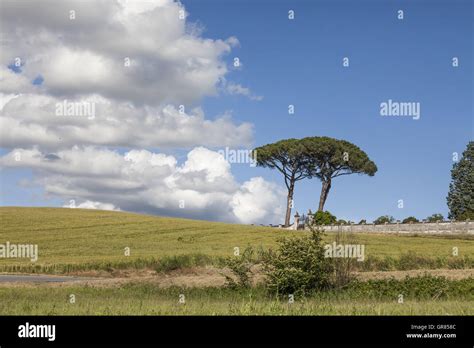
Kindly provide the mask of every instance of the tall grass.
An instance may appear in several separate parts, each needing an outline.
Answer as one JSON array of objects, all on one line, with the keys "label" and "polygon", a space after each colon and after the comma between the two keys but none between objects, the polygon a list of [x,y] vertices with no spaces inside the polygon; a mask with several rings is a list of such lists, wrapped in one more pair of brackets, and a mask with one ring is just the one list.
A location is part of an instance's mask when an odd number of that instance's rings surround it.
[{"label": "tall grass", "polygon": [[28,273],[51,274],[64,274],[88,271],[99,271],[112,272],[116,270],[133,270],[152,269],[158,272],[167,272],[180,269],[184,269],[199,266],[214,265],[218,265],[222,263],[221,258],[215,257],[211,257],[207,255],[197,253],[184,255],[166,256],[160,259],[154,258],[137,258],[124,261],[115,261],[68,264],[14,264],[0,265],[0,272],[13,273]]},{"label": "tall grass", "polygon": [[[212,256],[200,253],[168,256],[160,258],[133,258],[123,261],[113,261],[61,264],[0,264],[0,272],[11,273],[65,274],[90,271],[99,271],[110,272],[128,269],[134,270],[151,269],[159,273],[188,268],[208,266],[225,267],[227,258]],[[469,256],[447,257],[429,257],[418,255],[412,252],[402,254],[398,257],[384,257],[368,256],[364,262],[358,262],[352,259],[334,259],[338,270],[337,274],[342,284],[346,283],[346,279],[354,271],[384,271],[434,269],[474,269],[474,258]],[[254,257],[253,263],[261,262],[261,257]]]},{"label": "tall grass", "polygon": [[[348,288],[331,291],[320,291],[305,297],[295,297],[295,303],[289,303],[287,299],[269,296],[263,287],[241,289],[219,288],[182,288],[176,287],[165,289],[149,283],[129,283],[109,288],[72,285],[57,287],[42,285],[35,287],[22,286],[14,287],[0,287],[0,315],[74,315],[245,315],[437,315],[474,315],[474,278],[452,281],[441,278],[423,276],[402,280],[379,280],[367,282],[353,282]],[[76,303],[72,304],[68,301],[70,293],[76,295]],[[398,303],[398,294],[404,294],[404,303]],[[185,304],[179,303],[179,295],[185,295]]]},{"label": "tall grass", "polygon": [[383,271],[406,270],[433,269],[469,269],[474,268],[474,258],[466,255],[462,256],[453,257],[430,257],[422,256],[412,252],[402,253],[399,258],[387,256],[383,258],[374,256],[370,256],[363,262],[354,262],[354,269],[360,271]]}]

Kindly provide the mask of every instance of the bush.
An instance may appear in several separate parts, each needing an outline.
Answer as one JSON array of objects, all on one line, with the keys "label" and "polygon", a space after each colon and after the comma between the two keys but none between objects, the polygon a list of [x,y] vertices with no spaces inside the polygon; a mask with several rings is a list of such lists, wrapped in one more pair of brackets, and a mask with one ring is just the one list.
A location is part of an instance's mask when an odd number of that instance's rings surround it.
[{"label": "bush", "polygon": [[361,219],[363,220],[360,220],[358,224],[360,225],[365,224],[367,224],[367,221],[365,219]]},{"label": "bush", "polygon": [[385,215],[377,218],[374,222],[374,224],[378,224],[393,223],[395,220],[393,216]]},{"label": "bush", "polygon": [[343,219],[339,219],[338,221],[337,219],[337,224],[338,224],[341,225],[339,224],[345,225],[349,223],[347,221]]},{"label": "bush", "polygon": [[440,221],[440,222],[444,221],[444,218],[442,214],[436,213],[426,218],[427,221],[432,223],[435,222]]},{"label": "bush", "polygon": [[264,270],[266,277],[266,284],[267,288],[271,293],[281,295],[293,294],[296,295],[303,295],[311,292],[317,290],[325,289],[331,287],[331,278],[333,270],[333,266],[330,259],[325,258],[325,251],[322,239],[322,232],[318,229],[311,228],[312,230],[309,236],[278,239],[279,249],[275,252],[271,250],[267,253],[264,262]]},{"label": "bush", "polygon": [[253,259],[254,251],[252,247],[247,247],[244,251],[241,256],[234,256],[229,258],[225,260],[225,264],[231,271],[235,275],[236,280],[229,276],[225,275],[226,281],[226,286],[234,289],[239,288],[247,288],[251,286],[251,279],[252,275],[251,268],[253,265]]},{"label": "bush", "polygon": [[404,224],[413,223],[417,223],[420,221],[415,217],[411,216],[406,218],[401,222]]},{"label": "bush", "polygon": [[330,225],[335,223],[337,219],[334,215],[333,215],[328,211],[317,211],[314,215],[313,223],[316,225]]}]

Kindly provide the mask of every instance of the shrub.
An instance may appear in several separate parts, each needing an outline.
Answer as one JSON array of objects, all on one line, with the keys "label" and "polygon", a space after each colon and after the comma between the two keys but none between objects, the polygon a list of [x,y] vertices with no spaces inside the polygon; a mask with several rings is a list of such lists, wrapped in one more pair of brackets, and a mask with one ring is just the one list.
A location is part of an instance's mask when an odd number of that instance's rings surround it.
[{"label": "shrub", "polygon": [[279,248],[276,252],[271,250],[267,252],[264,262],[264,272],[266,276],[266,287],[272,294],[284,295],[288,294],[303,295],[313,291],[331,287],[331,278],[333,270],[333,266],[330,259],[324,257],[325,251],[322,239],[322,234],[321,230],[311,227],[311,234],[308,236],[278,239]]},{"label": "shrub", "polygon": [[234,256],[226,259],[225,264],[235,276],[236,280],[228,275],[225,275],[226,281],[226,286],[232,288],[247,288],[251,286],[251,279],[252,275],[251,268],[253,265],[253,259],[254,251],[252,247],[247,247],[244,251],[240,256]]},{"label": "shrub", "polygon": [[349,223],[347,221],[343,219],[339,219],[338,221],[337,219],[337,224],[341,224],[345,225]]},{"label": "shrub", "polygon": [[415,217],[411,216],[406,218],[401,222],[404,224],[413,223],[417,223],[420,221]]},{"label": "shrub", "polygon": [[393,223],[395,220],[393,216],[385,215],[377,218],[374,222],[374,224],[378,224]]},{"label": "shrub", "polygon": [[334,215],[333,215],[328,211],[317,211],[314,215],[313,223],[316,225],[330,225],[335,223],[337,219]]},{"label": "shrub", "polygon": [[368,222],[364,219],[363,219],[361,220],[360,220],[358,224],[360,225],[365,224]]},{"label": "shrub", "polygon": [[434,214],[426,218],[427,221],[430,222],[444,221],[444,218],[442,214],[437,213],[435,214]]}]

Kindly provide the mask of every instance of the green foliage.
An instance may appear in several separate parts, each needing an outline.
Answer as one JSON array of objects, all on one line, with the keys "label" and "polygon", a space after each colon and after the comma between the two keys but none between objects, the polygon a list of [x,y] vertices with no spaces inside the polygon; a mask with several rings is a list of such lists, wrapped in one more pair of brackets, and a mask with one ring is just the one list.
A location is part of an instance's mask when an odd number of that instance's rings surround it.
[{"label": "green foliage", "polygon": [[472,220],[470,221],[474,220],[474,211],[466,211],[457,216],[459,217],[455,220],[461,221]]},{"label": "green foliage", "polygon": [[378,217],[375,221],[374,219],[374,224],[378,224],[393,223],[395,220],[393,216],[386,215]]},{"label": "green foliage", "polygon": [[258,166],[264,167],[272,169],[276,169],[283,174],[285,184],[288,190],[286,214],[285,217],[285,226],[289,226],[291,210],[291,202],[293,198],[294,188],[296,182],[312,175],[310,170],[312,167],[310,163],[310,158],[306,155],[306,150],[299,139],[282,140],[272,144],[268,144],[257,148],[252,151],[252,157],[255,159]]},{"label": "green foliage", "polygon": [[277,169],[282,172],[286,171],[290,172],[294,170],[303,175],[307,168],[308,157],[305,154],[305,149],[302,145],[300,139],[285,139],[287,140],[282,140],[275,143],[264,145],[253,150],[253,158],[257,160],[257,165],[273,169]]},{"label": "green foliage", "polygon": [[345,220],[343,219],[338,219],[337,222],[337,224],[342,225],[340,224],[345,225],[349,223]]},{"label": "green foliage", "polygon": [[254,249],[251,247],[247,247],[241,255],[237,256],[233,256],[226,259],[225,264],[229,270],[233,273],[234,277],[231,277],[225,274],[226,282],[226,286],[230,288],[247,288],[251,286],[251,281],[252,273],[251,269],[254,264],[253,255],[254,257]]},{"label": "green foliage", "polygon": [[420,221],[415,217],[411,216],[406,218],[401,222],[404,224],[413,223],[417,223]]},{"label": "green foliage", "polygon": [[337,219],[334,215],[333,215],[328,211],[318,211],[314,214],[313,223],[316,225],[328,225],[335,224]]},{"label": "green foliage", "polygon": [[292,198],[296,181],[306,178],[318,177],[323,183],[318,210],[322,211],[330,189],[332,179],[339,176],[357,173],[373,176],[377,170],[375,163],[371,161],[365,152],[355,145],[347,141],[326,137],[309,137],[302,139],[287,139],[253,149],[253,156],[256,160],[258,166],[276,169],[283,174],[288,191],[287,210],[285,221],[285,225],[289,224],[290,212],[289,204]]},{"label": "green foliage", "polygon": [[383,258],[371,256],[367,257],[364,262],[354,264],[355,269],[359,271],[392,271],[399,270],[401,271],[423,269],[469,269],[474,268],[474,258],[470,257],[467,255],[454,257],[454,256],[446,257],[448,256],[429,257],[417,254],[413,252],[407,252],[396,258],[387,256]]},{"label": "green foliage", "polygon": [[333,268],[331,261],[324,256],[324,247],[320,230],[313,229],[309,236],[279,239],[279,249],[275,252],[270,249],[264,262],[264,270],[266,277],[266,286],[270,293],[281,295],[286,294],[301,295],[306,294],[319,289],[325,289],[331,287],[331,279]]},{"label": "green foliage", "polygon": [[459,220],[474,219],[474,142],[470,141],[460,160],[454,164],[451,173],[452,180],[450,184],[447,200],[448,206],[450,210],[449,214],[449,218]]},{"label": "green foliage", "polygon": [[332,180],[338,176],[352,174],[364,174],[372,176],[376,173],[377,167],[373,161],[371,161],[365,152],[355,145],[345,140],[340,140],[328,137],[308,137],[301,140],[301,143],[305,149],[304,153],[308,158],[308,167],[309,177],[316,177],[320,179],[322,184],[318,210],[322,211],[332,184]]},{"label": "green foliage", "polygon": [[440,222],[444,221],[444,218],[442,214],[436,213],[426,218],[427,222],[429,222],[431,223],[439,221]]},{"label": "green foliage", "polygon": [[436,300],[440,299],[457,298],[463,297],[474,298],[474,278],[469,278],[455,281],[451,281],[443,277],[436,277],[427,274],[417,277],[407,277],[402,280],[393,279],[379,280],[371,280],[364,282],[354,282],[350,284],[347,291],[352,293],[356,297],[357,293],[366,298],[377,299],[388,298],[397,299],[400,294],[403,294],[405,300],[416,299],[432,299]]},{"label": "green foliage", "polygon": [[329,178],[333,178],[345,174],[350,174],[354,173],[365,174],[373,176],[377,170],[375,163],[371,161],[365,152],[355,145],[347,141],[326,137],[308,137],[300,140],[305,149],[305,153],[311,160],[313,175],[325,181]]},{"label": "green foliage", "polygon": [[361,219],[363,220],[360,220],[358,224],[360,225],[365,224],[367,223],[366,219]]}]

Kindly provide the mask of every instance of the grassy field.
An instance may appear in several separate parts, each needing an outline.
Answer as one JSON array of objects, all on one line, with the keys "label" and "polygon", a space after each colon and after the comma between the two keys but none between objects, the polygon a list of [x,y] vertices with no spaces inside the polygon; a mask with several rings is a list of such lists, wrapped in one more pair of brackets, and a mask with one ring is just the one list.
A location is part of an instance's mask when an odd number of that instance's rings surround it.
[{"label": "grassy field", "polygon": [[[286,315],[429,315],[470,315],[474,314],[474,279],[470,276],[474,261],[474,239],[468,235],[446,236],[415,236],[362,233],[355,235],[356,242],[365,245],[367,271],[425,269],[442,268],[447,275],[457,274],[449,280],[441,277],[364,280],[355,282],[347,288],[316,293],[305,298],[296,298],[292,305],[284,298],[271,297],[261,285],[243,289],[232,289],[199,281],[190,285],[163,287],[162,280],[173,276],[171,270],[179,271],[209,264],[218,265],[222,258],[231,257],[235,247],[244,248],[248,246],[265,249],[276,247],[278,238],[306,233],[271,228],[149,216],[129,213],[74,209],[1,207],[0,212],[0,243],[37,244],[39,249],[39,260],[33,264],[27,259],[0,259],[0,272],[69,273],[84,271],[105,270],[109,277],[105,282],[52,284],[16,283],[0,283],[0,314],[9,315],[29,314],[34,315],[84,314],[101,315]],[[328,233],[324,237],[326,242],[333,242],[337,235]],[[133,279],[117,279],[130,269]],[[460,256],[452,257],[453,246],[458,248]],[[131,255],[126,257],[123,250],[130,247]],[[404,303],[398,303],[399,294],[404,294]],[[185,303],[179,303],[179,295],[185,295]],[[69,302],[71,293],[75,295],[75,304]],[[143,279],[140,272],[148,276]]]},{"label": "grassy field", "polygon": [[[32,208],[0,207],[0,243],[37,244],[39,249],[39,258],[33,267],[29,260],[21,259],[0,259],[0,271],[49,272],[64,272],[68,270],[122,268],[130,267],[139,268],[153,266],[161,260],[176,262],[176,257],[198,259],[200,264],[212,262],[213,259],[232,256],[235,247],[244,248],[248,246],[265,249],[275,247],[277,238],[305,233],[273,228],[151,216],[119,212],[58,208]],[[397,258],[408,253],[427,260],[441,258],[457,261],[465,257],[474,257],[474,236],[454,236],[448,237],[426,236],[387,235],[367,233],[357,233],[357,243],[365,245],[365,254],[370,259]],[[459,249],[459,256],[455,258],[451,257],[453,246]],[[335,235],[329,233],[324,237],[328,243],[335,239]],[[126,247],[130,248],[130,256],[125,256],[124,251]],[[465,267],[455,264],[453,268]]]},{"label": "grassy field", "polygon": [[[403,281],[357,283],[347,289],[336,292],[321,292],[305,298],[295,298],[295,302],[291,304],[284,298],[269,297],[262,288],[234,290],[226,288],[174,288],[162,289],[150,284],[138,283],[129,283],[109,288],[70,285],[53,287],[46,285],[11,287],[0,287],[0,314],[15,315],[23,314],[38,315],[388,315],[474,315],[474,282],[470,279],[449,282],[435,278],[425,278],[421,277]],[[403,303],[398,302],[398,294],[405,294]],[[71,293],[75,295],[75,304],[69,301]],[[184,303],[178,302],[183,295]]]}]

